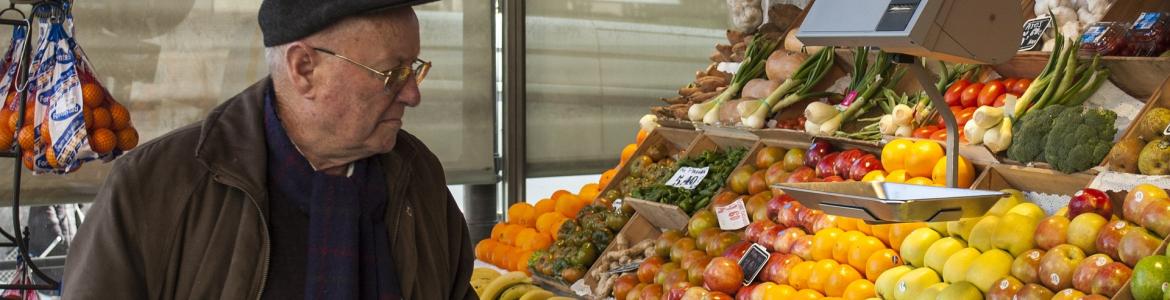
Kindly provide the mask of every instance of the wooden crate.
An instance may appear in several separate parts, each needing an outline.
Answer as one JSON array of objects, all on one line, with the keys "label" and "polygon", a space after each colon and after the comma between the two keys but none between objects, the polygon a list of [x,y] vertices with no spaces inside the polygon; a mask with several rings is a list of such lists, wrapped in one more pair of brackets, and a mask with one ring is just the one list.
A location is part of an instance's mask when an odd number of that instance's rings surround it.
[{"label": "wooden crate", "polygon": [[[663,127],[659,127],[652,132],[635,151],[631,158],[635,158],[645,154],[650,147],[661,144],[666,146],[669,153],[684,153],[691,145],[699,135],[699,132],[692,129],[683,129]],[[606,186],[602,187],[600,195],[604,195],[609,191],[615,189],[619,189],[621,181],[627,177],[629,173],[628,169],[622,166]]]},{"label": "wooden crate", "polygon": [[[1158,57],[1140,57],[1106,56],[1101,58],[1101,65],[1111,71],[1110,81],[1119,88],[1135,98],[1144,100],[1154,96],[1155,92],[1160,89],[1164,80],[1170,76],[1170,58]],[[1027,51],[1019,53],[1007,62],[992,67],[999,75],[1007,77],[1035,78],[1043,69],[1048,60],[1050,52],[1034,51]]]},{"label": "wooden crate", "polygon": [[585,284],[591,288],[595,288],[599,282],[600,272],[602,263],[601,258],[605,257],[608,253],[627,249],[644,240],[656,239],[661,234],[661,230],[654,226],[641,214],[635,213],[621,230],[615,237],[615,241],[619,238],[625,239],[628,243],[623,247],[611,242],[600,254],[598,262],[591,267],[584,278]]},{"label": "wooden crate", "polygon": [[[971,188],[973,189],[998,191],[1004,189],[1015,189],[1024,192],[1036,192],[1055,195],[1071,196],[1081,189],[1087,186],[1095,178],[1091,175],[1081,173],[1073,174],[1066,174],[1053,170],[1029,167],[1005,165],[989,166],[975,181]],[[1045,209],[1049,216],[1061,207],[1068,206],[1067,198],[1056,202],[1049,202],[1035,203]],[[1120,209],[1120,202],[1115,200],[1114,207]]]},{"label": "wooden crate", "polygon": [[[1128,191],[1106,191],[1106,192],[1114,203],[1115,214],[1120,215],[1121,208],[1119,206],[1128,193]],[[1127,280],[1124,287],[1115,295],[1110,299],[1115,300],[1132,300],[1133,298],[1130,288],[1131,280]],[[1170,236],[1164,237],[1159,247],[1155,250],[1154,255],[1162,255],[1165,253],[1166,249],[1170,243]],[[1166,190],[1170,192],[1170,189]]]}]

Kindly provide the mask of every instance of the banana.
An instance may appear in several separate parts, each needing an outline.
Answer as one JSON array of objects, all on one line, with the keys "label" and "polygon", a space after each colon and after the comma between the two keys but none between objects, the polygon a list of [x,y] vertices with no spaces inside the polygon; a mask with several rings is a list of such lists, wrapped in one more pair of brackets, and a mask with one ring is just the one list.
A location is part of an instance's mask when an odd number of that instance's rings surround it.
[{"label": "banana", "polygon": [[534,290],[540,289],[534,285],[530,284],[517,284],[519,285],[514,285],[501,294],[498,300],[517,300],[527,293]]},{"label": "banana", "polygon": [[554,293],[541,289],[537,289],[529,291],[522,296],[519,300],[546,300],[554,296]]},{"label": "banana", "polygon": [[557,296],[549,298],[546,300],[575,300],[575,299],[567,297]]},{"label": "banana", "polygon": [[481,278],[479,279],[474,279],[470,281],[470,283],[472,287],[475,291],[477,295],[479,295],[483,293],[485,287],[490,284],[492,280]]},{"label": "banana", "polygon": [[489,282],[494,279],[502,275],[497,271],[493,269],[484,267],[478,267],[474,269],[471,278],[472,281],[476,281],[478,279],[482,279],[486,278]]},{"label": "banana", "polygon": [[496,300],[505,290],[514,285],[521,284],[531,284],[532,280],[524,272],[514,272],[516,271],[504,274],[493,280],[483,289],[483,293],[479,295],[482,300]]}]

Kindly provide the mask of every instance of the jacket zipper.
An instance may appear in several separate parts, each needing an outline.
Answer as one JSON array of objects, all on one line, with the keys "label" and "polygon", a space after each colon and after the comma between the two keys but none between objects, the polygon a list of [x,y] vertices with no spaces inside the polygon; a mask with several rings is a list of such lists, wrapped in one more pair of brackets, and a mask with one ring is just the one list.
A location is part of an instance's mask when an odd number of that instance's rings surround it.
[{"label": "jacket zipper", "polygon": [[249,200],[257,210],[263,227],[262,231],[264,235],[263,244],[265,250],[264,257],[264,263],[262,267],[263,272],[262,275],[259,289],[256,293],[257,297],[255,298],[258,300],[262,299],[262,295],[265,287],[268,276],[268,271],[270,263],[270,249],[271,251],[270,239],[266,236],[269,234],[267,230],[268,225],[266,219],[263,214],[259,204],[256,201],[254,196],[239,186],[228,183],[221,180],[216,180],[216,181],[241,191],[247,196]]}]

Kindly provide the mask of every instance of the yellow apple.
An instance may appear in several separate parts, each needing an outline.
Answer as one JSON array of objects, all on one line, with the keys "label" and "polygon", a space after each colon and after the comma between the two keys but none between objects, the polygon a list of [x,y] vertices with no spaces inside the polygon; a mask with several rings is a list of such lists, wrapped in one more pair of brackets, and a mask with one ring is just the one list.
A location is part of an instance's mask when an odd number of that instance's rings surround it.
[{"label": "yellow apple", "polygon": [[960,220],[948,222],[947,228],[949,233],[953,236],[957,236],[965,240],[969,240],[971,231],[976,224],[983,218],[981,217],[977,217],[973,218],[961,218]]},{"label": "yellow apple", "polygon": [[972,229],[968,243],[970,246],[980,250],[981,252],[985,252],[994,248],[994,238],[999,226],[1001,219],[999,216],[985,216]]},{"label": "yellow apple", "polygon": [[1067,243],[1078,247],[1086,253],[1096,253],[1096,239],[1100,231],[1108,221],[1103,217],[1095,213],[1082,213],[1075,218],[1069,223],[1067,239]]},{"label": "yellow apple", "polygon": [[1018,204],[1006,213],[1015,213],[1030,217],[1038,221],[1044,218],[1046,214],[1039,206],[1033,203],[1027,202]]},{"label": "yellow apple", "polygon": [[938,295],[940,295],[950,284],[944,282],[941,282],[930,285],[913,298],[916,300],[934,300],[938,299]]},{"label": "yellow apple", "polygon": [[953,283],[962,282],[966,280],[966,274],[974,260],[980,256],[981,252],[974,248],[965,248],[953,253],[945,263],[943,269],[943,277],[946,282]]},{"label": "yellow apple", "polygon": [[1010,271],[1013,258],[1010,254],[1002,250],[996,249],[985,252],[975,259],[972,263],[966,274],[966,281],[970,282],[982,291],[986,292],[990,290],[995,281],[1010,275]]},{"label": "yellow apple", "polygon": [[994,238],[994,247],[1007,251],[1015,257],[1027,250],[1034,248],[1034,235],[1040,220],[1038,219],[1016,213],[1009,213],[1004,215],[999,224],[998,229]]},{"label": "yellow apple", "polygon": [[984,299],[982,293],[971,283],[963,281],[961,282],[953,283],[946,288],[938,295],[937,299],[958,300],[980,300]]},{"label": "yellow apple", "polygon": [[1001,216],[1006,213],[1012,208],[1021,203],[1023,198],[1021,197],[1014,197],[1010,195],[1000,198],[985,214],[985,216]]},{"label": "yellow apple", "polygon": [[944,270],[944,266],[948,259],[955,253],[967,247],[965,242],[959,239],[950,237],[940,239],[932,244],[926,251],[924,262],[925,266],[933,269],[938,273],[942,274]]},{"label": "yellow apple", "polygon": [[875,282],[875,289],[878,295],[885,299],[894,299],[894,291],[896,290],[898,281],[903,275],[913,270],[911,266],[901,265],[882,272]]},{"label": "yellow apple", "polygon": [[948,223],[950,222],[930,222],[932,223],[927,223],[928,227],[940,233],[940,235],[944,236],[950,236],[950,233],[948,229]]},{"label": "yellow apple", "polygon": [[924,260],[927,250],[937,241],[941,238],[940,234],[936,231],[927,227],[922,227],[911,232],[903,241],[899,252],[904,260],[916,267],[924,267]]},{"label": "yellow apple", "polygon": [[936,273],[932,269],[923,267],[912,270],[901,276],[896,283],[896,287],[893,293],[895,300],[913,300],[928,287],[941,281]]}]

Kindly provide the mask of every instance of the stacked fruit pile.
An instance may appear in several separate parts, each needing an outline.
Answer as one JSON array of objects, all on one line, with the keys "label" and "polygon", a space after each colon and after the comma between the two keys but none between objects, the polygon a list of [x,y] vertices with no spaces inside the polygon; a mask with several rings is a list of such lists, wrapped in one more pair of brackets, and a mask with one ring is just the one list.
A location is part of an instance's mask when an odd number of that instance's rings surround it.
[{"label": "stacked fruit pile", "polygon": [[[883,148],[881,154],[880,167],[863,175],[862,181],[872,181],[941,186],[946,185],[946,152],[938,142],[926,140],[896,139],[886,144]],[[976,172],[973,165],[963,156],[959,156],[958,175],[958,187],[967,188],[974,182]]]},{"label": "stacked fruit pile", "polygon": [[533,284],[532,279],[522,272],[511,272],[503,274],[489,268],[475,268],[471,277],[471,284],[477,295],[480,299],[489,300],[564,300],[572,298],[560,297],[556,296],[552,293]]},{"label": "stacked fruit pile", "polygon": [[596,184],[588,184],[583,187],[578,195],[562,190],[556,191],[550,198],[541,200],[534,206],[527,203],[517,203],[508,208],[508,222],[495,224],[490,237],[481,241],[475,247],[476,258],[506,270],[528,272],[528,260],[535,251],[549,248],[558,238],[557,231],[596,197]]}]

